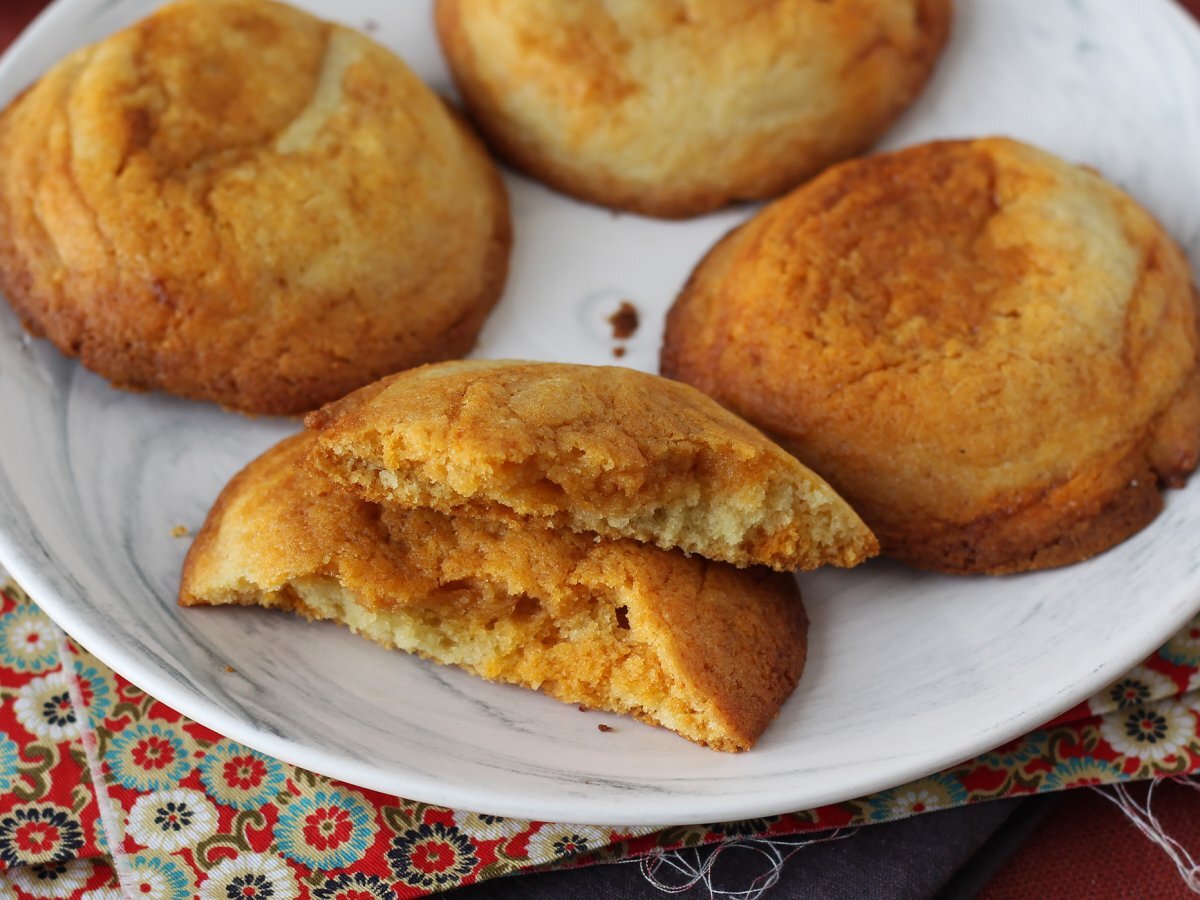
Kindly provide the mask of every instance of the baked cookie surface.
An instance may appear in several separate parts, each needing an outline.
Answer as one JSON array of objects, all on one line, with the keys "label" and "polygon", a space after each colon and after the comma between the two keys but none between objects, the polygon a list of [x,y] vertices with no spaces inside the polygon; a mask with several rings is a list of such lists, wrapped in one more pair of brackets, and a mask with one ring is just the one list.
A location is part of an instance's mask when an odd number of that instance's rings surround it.
[{"label": "baked cookie surface", "polygon": [[745,570],[628,541],[597,541],[591,536],[422,510],[384,508],[359,499],[298,464],[316,437],[309,431],[287,439],[247,466],[223,491],[187,556],[179,595],[182,605],[259,605],[292,610],[312,618],[337,620],[367,638],[496,680],[535,688],[564,701],[629,714],[720,750],[744,750],[753,744],[794,688],[804,666],[807,622],[794,578],[762,569]]},{"label": "baked cookie surface", "polygon": [[687,0],[624,0],[614,3],[563,3],[552,0],[438,0],[436,18],[441,42],[466,105],[494,148],[512,163],[558,189],[593,202],[657,216],[682,217],[714,209],[735,200],[772,197],[832,163],[864,151],[919,94],[948,35],[951,0]]},{"label": "baked cookie surface", "polygon": [[765,564],[781,570],[810,569],[825,564],[852,566],[875,554],[877,542],[856,514],[824,481],[755,429],[692,388],[628,368],[511,361],[468,361],[434,365],[390,376],[308,416],[307,423],[321,432],[309,461],[328,476],[375,501],[497,517],[515,513],[542,525],[651,542],[743,566]]},{"label": "baked cookie surface", "polygon": [[393,54],[364,36],[268,0],[185,0],[63,60],[0,115],[0,286],[30,329],[121,387],[163,390],[258,414],[305,412],[396,369],[466,354],[504,283],[510,238],[507,198],[497,172],[477,141],[437,97]]},{"label": "baked cookie surface", "polygon": [[1161,486],[1181,484],[1195,466],[1200,442],[1200,386],[1197,381],[1197,307],[1186,258],[1161,227],[1134,201],[1094,173],[1012,140],[934,143],[841,165],[775,203],[721,241],[699,265],[669,314],[661,361],[663,373],[696,386],[778,438],[826,477],[877,533],[884,553],[920,566],[952,572],[1006,572],[1068,564],[1107,549],[1146,525],[1162,507]]}]

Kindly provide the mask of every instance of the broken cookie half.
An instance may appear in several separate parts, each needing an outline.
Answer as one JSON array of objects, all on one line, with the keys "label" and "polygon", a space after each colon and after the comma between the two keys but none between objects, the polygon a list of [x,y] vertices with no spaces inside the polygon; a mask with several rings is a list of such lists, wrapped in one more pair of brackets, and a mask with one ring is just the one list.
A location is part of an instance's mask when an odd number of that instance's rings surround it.
[{"label": "broken cookie half", "polygon": [[307,431],[278,444],[239,473],[222,492],[187,557],[180,592],[182,605],[257,605],[289,609],[311,618],[339,621],[364,637],[496,680],[526,686],[568,702],[628,714],[719,750],[745,750],[754,743],[795,687],[804,664],[807,622],[794,579],[762,568],[744,569],[631,541],[539,528],[512,516],[497,518],[380,505],[358,497],[299,462],[319,438]]},{"label": "broken cookie half", "polygon": [[309,415],[307,425],[321,432],[309,462],[328,477],[377,502],[496,517],[518,515],[533,524],[647,542],[743,566],[762,564],[782,571],[812,569],[825,564],[851,567],[879,552],[875,538],[848,504],[823,480],[750,425],[689,386],[626,368],[497,361],[464,361],[423,367],[385,378]]}]

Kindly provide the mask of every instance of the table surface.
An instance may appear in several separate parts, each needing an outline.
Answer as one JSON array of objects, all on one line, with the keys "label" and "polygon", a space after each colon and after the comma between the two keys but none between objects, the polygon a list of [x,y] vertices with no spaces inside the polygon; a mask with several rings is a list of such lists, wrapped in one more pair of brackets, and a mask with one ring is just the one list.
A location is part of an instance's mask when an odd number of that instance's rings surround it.
[{"label": "table surface", "polygon": [[[1137,834],[1134,828],[1112,804],[1085,789],[1064,796],[980,894],[988,900],[1023,897],[1070,897],[1088,889],[1112,896],[1130,890],[1129,896],[1186,896],[1188,892],[1161,850]],[[1160,792],[1157,810],[1165,829],[1189,848],[1200,846],[1200,817],[1195,816],[1196,795],[1184,786],[1170,785]],[[0,48],[6,47],[46,4],[48,0],[5,0],[0,6]],[[1200,18],[1200,0],[1178,0],[1190,12]]]}]

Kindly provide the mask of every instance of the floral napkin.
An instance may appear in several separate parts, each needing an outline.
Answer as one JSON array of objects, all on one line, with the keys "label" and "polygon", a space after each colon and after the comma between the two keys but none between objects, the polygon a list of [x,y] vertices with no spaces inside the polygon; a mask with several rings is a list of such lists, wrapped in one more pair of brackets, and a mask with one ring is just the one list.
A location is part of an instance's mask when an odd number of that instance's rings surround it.
[{"label": "floral napkin", "polygon": [[11,581],[0,594],[0,898],[246,898],[337,900],[414,897],[532,868],[581,865],[659,854],[702,844],[751,837],[773,838],[882,822],[969,803],[1095,784],[1186,774],[1200,769],[1200,616],[1120,681],[1041,729],[973,760],[902,786],[845,803],[747,821],[662,829],[607,827],[530,822],[443,808],[356,788],[269,758],[190,721],[122,679],[62,634]]}]

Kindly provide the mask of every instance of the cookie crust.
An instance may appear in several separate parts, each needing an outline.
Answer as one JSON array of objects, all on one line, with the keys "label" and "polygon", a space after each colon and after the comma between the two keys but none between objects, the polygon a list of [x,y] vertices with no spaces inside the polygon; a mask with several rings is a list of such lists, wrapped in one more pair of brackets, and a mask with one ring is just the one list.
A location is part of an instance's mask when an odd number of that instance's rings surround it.
[{"label": "cookie crust", "polygon": [[567,4],[544,0],[439,0],[435,11],[439,36],[464,102],[494,149],[510,163],[556,188],[584,200],[655,216],[681,219],[737,201],[773,197],[835,162],[868,148],[919,94],[948,36],[952,14],[951,0],[905,0],[883,3],[867,0],[758,2],[754,0],[646,0],[622,4]]},{"label": "cookie crust", "polygon": [[63,60],[0,115],[0,286],[29,329],[122,388],[162,390],[252,413],[301,413],[397,369],[466,354],[503,287],[511,238],[507,197],[499,175],[470,131],[397,57],[362,35],[268,0],[185,0]]},{"label": "cookie crust", "polygon": [[305,422],[321,432],[309,461],[327,476],[378,502],[467,512],[494,518],[515,515],[541,525],[651,542],[743,566],[764,564],[780,570],[809,569],[826,564],[853,566],[876,554],[877,541],[855,513],[823,480],[750,425],[690,387],[626,368],[511,361],[466,361],[430,366],[388,377],[310,415]]},{"label": "cookie crust", "polygon": [[1097,174],[1011,140],[933,143],[842,165],[778,202],[721,241],[698,266],[668,316],[661,363],[663,373],[697,386],[773,435],[821,472],[858,510],[880,539],[884,553],[922,567],[955,573],[1023,571],[1076,562],[1109,548],[1144,527],[1162,509],[1161,487],[1183,484],[1200,453],[1200,380],[1197,375],[1197,301],[1185,255],[1148,213]]}]

